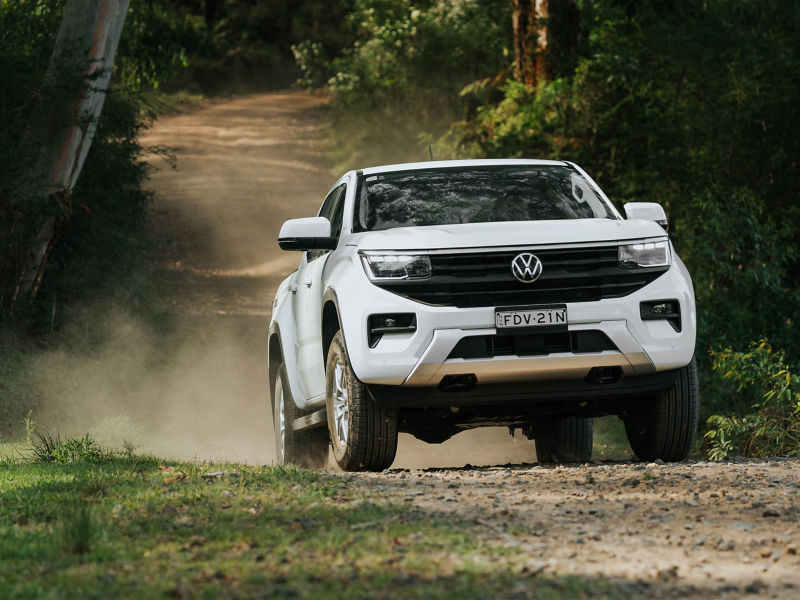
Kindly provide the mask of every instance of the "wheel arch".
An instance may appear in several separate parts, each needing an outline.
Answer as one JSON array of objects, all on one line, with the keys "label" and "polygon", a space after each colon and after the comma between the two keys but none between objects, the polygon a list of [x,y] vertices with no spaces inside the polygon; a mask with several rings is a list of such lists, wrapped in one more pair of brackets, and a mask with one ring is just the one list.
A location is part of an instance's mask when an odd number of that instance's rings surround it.
[{"label": "wheel arch", "polygon": [[338,300],[336,293],[332,288],[328,288],[323,295],[321,327],[323,365],[327,365],[327,357],[330,346],[336,333],[342,329],[341,322],[341,318],[339,313]]}]

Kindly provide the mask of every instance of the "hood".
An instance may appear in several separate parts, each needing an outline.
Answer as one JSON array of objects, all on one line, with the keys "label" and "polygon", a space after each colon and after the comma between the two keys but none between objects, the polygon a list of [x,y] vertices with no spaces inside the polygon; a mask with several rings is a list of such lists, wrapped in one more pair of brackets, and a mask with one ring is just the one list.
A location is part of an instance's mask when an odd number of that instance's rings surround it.
[{"label": "hood", "polygon": [[347,245],[356,245],[363,250],[428,250],[470,248],[489,248],[559,244],[569,244],[624,241],[667,236],[665,230],[654,221],[636,220],[580,219],[567,220],[480,223],[421,227],[406,227],[354,234],[347,241]]}]

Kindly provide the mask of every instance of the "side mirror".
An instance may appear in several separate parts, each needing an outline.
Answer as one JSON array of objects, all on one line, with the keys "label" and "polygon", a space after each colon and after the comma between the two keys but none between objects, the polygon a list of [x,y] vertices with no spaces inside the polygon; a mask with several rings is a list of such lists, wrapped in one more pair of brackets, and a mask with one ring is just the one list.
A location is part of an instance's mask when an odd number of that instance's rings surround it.
[{"label": "side mirror", "polygon": [[668,225],[667,218],[664,209],[660,204],[651,202],[632,202],[624,205],[625,214],[627,219],[639,219],[655,221],[667,231]]},{"label": "side mirror", "polygon": [[280,230],[278,242],[281,249],[289,251],[332,250],[336,248],[339,238],[330,237],[331,225],[328,219],[324,217],[312,217],[308,218],[293,219],[285,222]]}]

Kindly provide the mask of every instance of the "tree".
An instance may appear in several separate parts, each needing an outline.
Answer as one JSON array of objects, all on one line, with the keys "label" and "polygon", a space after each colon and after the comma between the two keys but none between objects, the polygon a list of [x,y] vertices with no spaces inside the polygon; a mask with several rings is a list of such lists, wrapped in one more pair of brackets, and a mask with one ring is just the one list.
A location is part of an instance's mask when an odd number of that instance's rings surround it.
[{"label": "tree", "polygon": [[[92,143],[111,77],[114,60],[130,0],[68,0],[43,85],[44,97],[34,113],[22,145],[38,155],[35,169],[39,188],[34,195],[52,200],[52,214],[42,216],[34,228],[35,236],[24,260],[20,278],[12,299],[13,306],[36,295],[47,260],[58,237],[58,229],[64,216],[69,214],[70,194],[79,176]],[[74,75],[81,84],[64,92],[64,79]]]}]

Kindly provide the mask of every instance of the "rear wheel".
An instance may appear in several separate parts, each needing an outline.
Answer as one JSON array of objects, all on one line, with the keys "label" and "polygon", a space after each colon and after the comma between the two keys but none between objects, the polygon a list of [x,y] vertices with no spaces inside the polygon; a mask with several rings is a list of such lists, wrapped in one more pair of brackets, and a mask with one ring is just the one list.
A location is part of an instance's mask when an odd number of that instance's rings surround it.
[{"label": "rear wheel", "polygon": [[593,418],[583,418],[571,417],[560,420],[539,425],[534,431],[534,435],[537,459],[538,462],[583,462],[591,460],[593,441]]},{"label": "rear wheel", "polygon": [[350,365],[341,330],[334,337],[329,349],[326,366],[326,398],[329,430],[334,458],[343,471],[380,471],[389,467],[395,459],[398,440],[396,408],[381,406],[370,397],[364,384],[357,379]]},{"label": "rear wheel", "polygon": [[303,432],[296,432],[292,427],[294,420],[310,413],[301,410],[297,407],[291,395],[290,389],[286,383],[287,379],[283,363],[279,369],[274,391],[273,414],[275,436],[277,465],[291,464],[312,469],[324,468],[327,464],[329,442],[327,429],[323,427],[316,428]]},{"label": "rear wheel", "polygon": [[689,365],[680,370],[676,384],[673,388],[641,401],[639,405],[641,411],[624,419],[627,436],[633,452],[641,461],[652,461],[659,459],[668,462],[682,461],[687,458],[695,442],[699,417],[699,388],[696,361],[694,357]]}]

